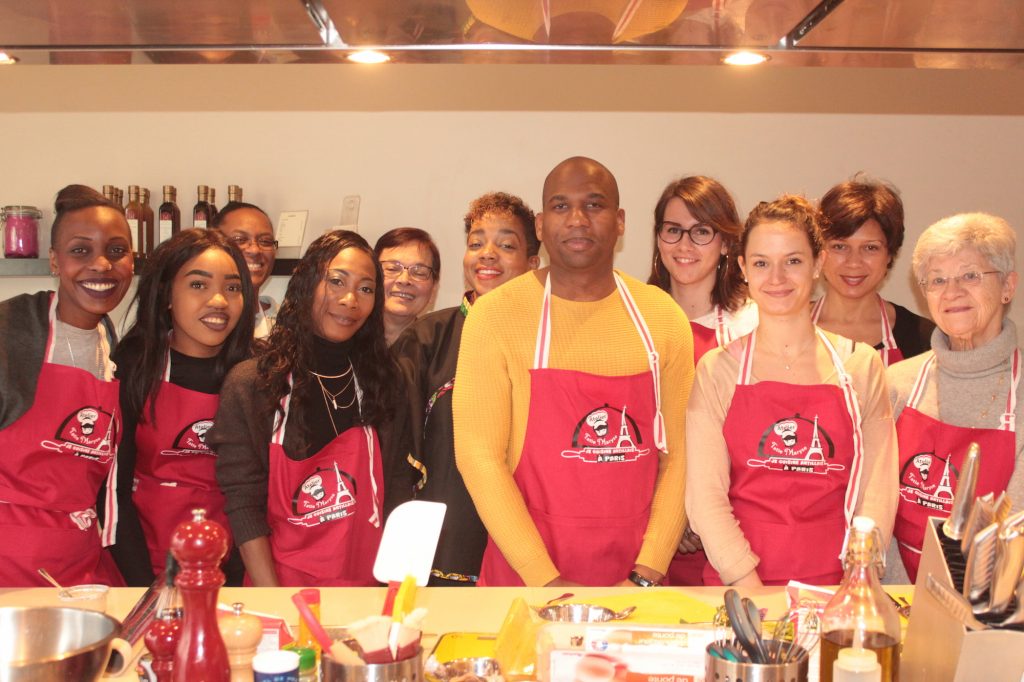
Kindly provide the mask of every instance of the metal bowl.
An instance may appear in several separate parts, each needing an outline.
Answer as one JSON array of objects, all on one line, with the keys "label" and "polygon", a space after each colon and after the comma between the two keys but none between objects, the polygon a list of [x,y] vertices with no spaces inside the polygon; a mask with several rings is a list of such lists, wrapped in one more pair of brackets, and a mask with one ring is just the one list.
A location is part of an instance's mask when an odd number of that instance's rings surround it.
[{"label": "metal bowl", "polygon": [[578,623],[597,622],[605,622],[615,619],[618,614],[611,609],[597,605],[572,603],[574,604],[557,604],[543,607],[538,609],[538,615],[543,619],[556,622]]},{"label": "metal bowl", "polygon": [[485,657],[471,657],[442,662],[438,662],[434,668],[427,670],[427,679],[432,682],[500,682],[504,679],[498,661],[493,658]]},{"label": "metal bowl", "polygon": [[130,657],[130,645],[119,639],[120,625],[114,618],[100,612],[69,608],[43,607],[1,607],[0,612],[0,679],[11,682],[90,681],[98,680],[104,671],[111,656],[111,649],[115,648],[124,656]]}]

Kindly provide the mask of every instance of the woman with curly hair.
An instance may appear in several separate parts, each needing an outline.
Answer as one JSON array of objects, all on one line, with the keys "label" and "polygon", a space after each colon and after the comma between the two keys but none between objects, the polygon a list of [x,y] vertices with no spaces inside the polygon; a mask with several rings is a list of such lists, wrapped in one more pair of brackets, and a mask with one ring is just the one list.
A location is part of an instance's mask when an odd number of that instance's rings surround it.
[{"label": "woman with curly hair", "polygon": [[236,365],[225,382],[215,424],[206,439],[218,453],[217,477],[226,498],[226,512],[245,565],[248,582],[256,586],[320,586],[375,585],[371,570],[382,532],[384,480],[377,430],[391,418],[394,388],[399,380],[383,337],[383,273],[365,239],[353,232],[337,229],[315,240],[293,272],[272,333],[255,358]]},{"label": "woman with curly hair", "polygon": [[[172,533],[178,524],[190,518],[190,509],[205,508],[208,517],[226,525],[224,498],[215,478],[213,453],[206,444],[206,436],[217,410],[221,386],[230,368],[251,355],[255,290],[247,273],[245,256],[221,230],[191,229],[180,232],[161,244],[148,259],[135,296],[136,319],[116,349],[124,436],[119,454],[118,497],[122,513],[119,533],[112,551],[126,581],[133,585],[148,585],[163,569]],[[236,551],[225,567],[229,583],[240,584],[242,570]]]},{"label": "woman with curly hair", "polygon": [[839,557],[847,527],[855,515],[871,516],[882,534],[883,546],[888,544],[896,509],[896,436],[881,357],[869,346],[815,328],[809,301],[825,259],[818,211],[802,197],[785,195],[772,202],[762,202],[749,215],[739,243],[739,263],[759,312],[759,325],[753,332],[709,353],[700,361],[687,408],[686,510],[692,526],[702,539],[710,564],[704,571],[704,584],[775,585],[797,580],[815,584],[838,584],[844,571]]}]

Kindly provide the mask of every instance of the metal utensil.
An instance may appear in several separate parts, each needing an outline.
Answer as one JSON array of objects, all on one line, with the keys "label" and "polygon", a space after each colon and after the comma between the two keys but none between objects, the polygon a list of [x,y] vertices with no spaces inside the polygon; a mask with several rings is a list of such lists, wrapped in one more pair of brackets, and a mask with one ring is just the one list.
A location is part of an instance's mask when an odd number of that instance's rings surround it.
[{"label": "metal utensil", "polygon": [[990,595],[987,613],[1001,613],[1008,608],[1016,586],[1024,569],[1024,529],[1020,526],[1011,525],[1002,527],[996,545],[996,556],[990,590]]},{"label": "metal utensil", "polygon": [[994,514],[993,521],[996,522],[1001,523],[1011,515],[1012,511],[1012,500],[1005,490],[996,499],[994,505]]},{"label": "metal utensil", "polygon": [[969,516],[961,543],[961,552],[964,557],[969,557],[970,548],[974,535],[994,522],[995,500],[991,492],[976,499]]},{"label": "metal utensil", "polygon": [[1003,621],[998,625],[1003,626],[1024,623],[1024,577],[1017,584],[1015,591],[1017,601],[1015,608],[1011,614]]},{"label": "metal utensil", "polygon": [[926,580],[926,587],[928,591],[947,611],[953,618],[971,630],[982,630],[989,629],[987,625],[979,621],[974,615],[971,604],[960,594],[951,588],[937,581],[930,573]]},{"label": "metal utensil", "polygon": [[899,614],[905,619],[909,620],[910,614],[910,606],[899,601],[886,591],[886,595],[894,606]]},{"label": "metal utensil", "polygon": [[732,628],[740,645],[754,663],[766,663],[767,661],[762,658],[760,649],[756,643],[758,637],[754,631],[753,626],[739,596],[738,592],[734,589],[728,589],[724,595],[724,601]]},{"label": "metal utensil", "polygon": [[945,536],[953,540],[961,540],[974,501],[977,482],[978,469],[980,462],[980,446],[976,443],[971,443],[965,457],[953,502],[952,511],[943,524],[943,532]]},{"label": "metal utensil", "polygon": [[999,528],[998,524],[993,523],[977,532],[971,541],[966,566],[963,587],[963,596],[974,602],[980,600],[988,590],[990,585],[996,556],[996,545]]},{"label": "metal utensil", "polygon": [[763,660],[766,662],[770,661],[768,649],[763,639],[763,634],[761,617],[759,609],[751,599],[744,597],[741,601],[749,619],[755,637],[754,642]]}]

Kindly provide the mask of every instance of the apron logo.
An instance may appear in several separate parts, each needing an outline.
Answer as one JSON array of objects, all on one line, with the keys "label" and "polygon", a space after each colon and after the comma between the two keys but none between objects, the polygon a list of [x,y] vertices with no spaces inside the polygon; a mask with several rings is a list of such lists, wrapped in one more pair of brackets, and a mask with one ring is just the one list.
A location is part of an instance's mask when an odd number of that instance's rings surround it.
[{"label": "apron logo", "polygon": [[572,442],[572,448],[561,451],[562,458],[577,458],[587,463],[630,462],[635,461],[640,457],[649,454],[650,448],[640,449],[642,438],[635,422],[626,412],[626,405],[620,411],[605,404],[603,407],[592,410],[576,425]]},{"label": "apron logo", "polygon": [[43,448],[72,455],[105,464],[112,459],[113,451],[112,447],[114,428],[114,419],[112,414],[97,407],[85,406],[71,413],[61,424],[54,437],[54,441],[47,440],[40,442]]},{"label": "apron logo", "polygon": [[951,464],[951,455],[947,455],[945,459],[938,457],[932,452],[923,452],[915,455],[905,462],[900,473],[900,495],[905,501],[919,505],[928,509],[950,513],[954,496],[954,482],[959,478],[959,471]]},{"label": "apron logo", "polygon": [[215,456],[215,453],[206,444],[206,435],[215,422],[211,419],[201,419],[187,426],[175,438],[173,449],[166,449],[161,451],[161,455],[168,456],[195,456],[200,455]]},{"label": "apron logo", "polygon": [[835,457],[835,449],[831,438],[825,429],[819,425],[817,414],[812,421],[797,414],[792,417],[778,420],[764,431],[758,447],[758,457],[747,459],[747,466],[773,470],[824,475],[831,471],[841,471],[845,469],[845,465],[828,462]]},{"label": "apron logo", "polygon": [[294,516],[288,517],[288,521],[293,524],[308,527],[313,527],[347,517],[354,513],[356,483],[352,476],[346,472],[341,471],[335,462],[333,469],[322,469],[318,467],[315,472],[306,478],[294,492],[292,500],[292,511]]}]

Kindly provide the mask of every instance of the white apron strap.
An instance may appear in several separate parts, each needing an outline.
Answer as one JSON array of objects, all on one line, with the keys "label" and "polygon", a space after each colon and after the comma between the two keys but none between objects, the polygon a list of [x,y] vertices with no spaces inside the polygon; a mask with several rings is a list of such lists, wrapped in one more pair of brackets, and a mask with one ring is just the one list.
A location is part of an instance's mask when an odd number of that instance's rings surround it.
[{"label": "white apron strap", "polygon": [[811,313],[811,320],[814,325],[817,325],[824,304],[825,298],[824,294],[812,304]]},{"label": "white apron strap", "polygon": [[750,332],[746,338],[746,343],[742,351],[739,370],[736,383],[737,386],[749,384],[752,371],[753,356],[755,344],[756,332]]},{"label": "white apron strap", "polygon": [[[653,428],[655,444],[662,451],[666,450],[665,424],[661,409],[660,380],[660,362],[651,334],[633,298],[618,273],[613,273],[617,290],[623,302],[628,314],[644,345],[649,369],[652,374],[654,387],[655,413]],[[546,278],[541,312],[535,346],[534,369],[547,369],[549,364],[551,336],[551,283],[549,274]]]},{"label": "white apron strap", "polygon": [[1006,408],[1004,412],[1001,416],[1000,430],[1015,432],[1015,414],[1017,398],[1017,391],[1021,373],[1021,350],[1015,349],[1011,362],[1011,380],[1009,393],[1007,397]]},{"label": "white apron strap", "polygon": [[885,367],[890,366],[890,352],[898,349],[894,336],[891,323],[888,318],[884,299],[879,295],[877,295],[880,310],[882,342],[881,358]]},{"label": "white apron strap", "polygon": [[928,377],[935,362],[936,357],[933,351],[928,351],[929,355],[921,367],[918,373],[907,400],[906,407],[917,410],[924,393]]},{"label": "white apron strap", "polygon": [[368,426],[362,426],[369,455],[369,474],[372,491],[372,499],[373,511],[369,521],[375,528],[380,528],[380,509],[378,501],[379,494],[374,469],[374,430]]}]

